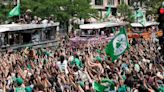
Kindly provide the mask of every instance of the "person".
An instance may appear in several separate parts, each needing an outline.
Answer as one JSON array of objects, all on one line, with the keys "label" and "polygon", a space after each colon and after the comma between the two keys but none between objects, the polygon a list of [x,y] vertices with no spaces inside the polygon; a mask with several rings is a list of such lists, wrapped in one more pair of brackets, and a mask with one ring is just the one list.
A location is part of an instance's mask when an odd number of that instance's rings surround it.
[{"label": "person", "polygon": [[24,18],[27,24],[30,24],[32,20],[32,11],[29,9],[27,9],[25,13]]},{"label": "person", "polygon": [[96,92],[156,92],[163,92],[163,87],[164,83],[163,82],[164,76],[163,67],[164,61],[162,58],[163,56],[158,49],[160,45],[151,41],[141,38],[135,39],[135,44],[131,45],[129,50],[128,50],[114,62],[111,62],[111,58],[107,57],[104,50],[108,42],[103,42],[103,44],[99,44],[98,42],[90,43],[85,44],[85,43],[76,46],[72,46],[71,41],[65,41],[64,37],[61,37],[59,46],[55,49],[49,48],[44,48],[34,49],[33,47],[23,48],[19,51],[20,50],[12,50],[5,53],[1,53],[0,58],[0,91],[15,92],[21,91],[22,92]]},{"label": "person", "polygon": [[53,20],[54,15],[51,15],[48,19],[48,23],[53,24],[55,23]]},{"label": "person", "polygon": [[67,70],[68,63],[67,59],[66,61],[64,55],[61,55],[60,57],[60,61],[57,62],[57,65],[60,71],[60,72],[64,72],[67,76],[68,73],[68,68]]},{"label": "person", "polygon": [[48,21],[46,16],[43,21],[42,19],[42,24],[48,24]]}]

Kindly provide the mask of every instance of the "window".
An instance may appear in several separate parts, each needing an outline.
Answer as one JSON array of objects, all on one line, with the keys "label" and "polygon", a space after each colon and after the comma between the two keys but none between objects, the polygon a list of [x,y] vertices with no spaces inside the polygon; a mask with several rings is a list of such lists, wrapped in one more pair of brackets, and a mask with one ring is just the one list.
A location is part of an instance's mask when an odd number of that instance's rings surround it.
[{"label": "window", "polygon": [[[126,0],[118,0],[118,4],[126,3]],[[128,1],[129,1],[130,0],[128,0]]]},{"label": "window", "polygon": [[108,0],[108,5],[115,5],[114,0]]},{"label": "window", "polygon": [[95,5],[103,5],[103,0],[95,0]]},{"label": "window", "polygon": [[118,0],[118,4],[121,4],[121,2],[122,1]]},{"label": "window", "polygon": [[131,0],[128,0],[128,5],[130,5]]}]

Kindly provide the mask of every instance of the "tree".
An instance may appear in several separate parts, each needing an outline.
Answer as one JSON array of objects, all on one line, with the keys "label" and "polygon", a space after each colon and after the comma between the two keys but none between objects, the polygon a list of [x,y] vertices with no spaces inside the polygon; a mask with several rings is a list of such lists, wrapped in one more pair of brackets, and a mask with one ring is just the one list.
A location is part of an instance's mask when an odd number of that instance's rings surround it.
[{"label": "tree", "polygon": [[130,5],[133,6],[135,4],[133,3],[138,3],[138,1],[141,7],[143,6],[145,1],[148,1],[146,0],[130,0]]},{"label": "tree", "polygon": [[156,15],[158,11],[158,8],[161,6],[162,0],[131,0],[131,4],[134,4],[134,2],[139,2],[141,7],[145,8],[146,10],[146,14],[148,15],[152,15],[152,14]]},{"label": "tree", "polygon": [[149,15],[153,15],[151,14],[157,15],[159,7],[160,7],[162,2],[161,1],[163,0],[145,0],[145,3],[144,1],[146,8],[146,14]]},{"label": "tree", "polygon": [[130,22],[132,22],[134,21],[134,17],[131,15],[133,15],[132,11],[128,5],[122,2],[118,7],[118,12],[122,14],[120,15],[125,18],[123,19]]},{"label": "tree", "polygon": [[[57,22],[58,21],[62,23],[60,24],[64,24],[67,27],[69,23],[68,23],[71,18],[75,17],[81,19],[85,19],[95,16],[93,17],[97,16],[97,11],[93,10],[90,5],[90,0],[21,0],[21,14],[24,14],[27,9],[28,9],[32,10],[32,14],[38,16],[42,18],[49,16],[52,14],[53,14]],[[3,20],[5,20],[7,15],[6,13],[10,11],[13,7],[10,7],[13,6],[12,3],[9,8],[9,5],[5,6],[5,8],[0,8],[1,10],[7,12],[5,13],[1,13],[0,11],[0,16],[5,17]]]},{"label": "tree", "polygon": [[11,10],[9,9],[11,6],[11,1],[5,2],[2,0],[0,0],[0,24],[3,23],[7,20],[9,20],[8,16],[7,18],[8,12],[9,11]]}]

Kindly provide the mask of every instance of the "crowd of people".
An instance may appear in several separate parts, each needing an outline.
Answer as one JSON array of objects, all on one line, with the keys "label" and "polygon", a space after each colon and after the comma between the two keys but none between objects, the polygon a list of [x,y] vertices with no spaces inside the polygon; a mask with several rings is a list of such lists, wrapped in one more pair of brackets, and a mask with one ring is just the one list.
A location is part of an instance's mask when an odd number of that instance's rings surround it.
[{"label": "crowd of people", "polygon": [[116,61],[112,62],[110,57],[107,57],[104,49],[108,43],[106,42],[99,44],[93,45],[95,44],[82,44],[77,47],[71,46],[70,42],[62,38],[59,45],[56,49],[50,48],[41,48],[35,49],[32,47],[28,47],[15,51],[9,51],[5,53],[0,53],[0,92],[164,92],[164,72],[163,68],[164,64],[164,59],[160,52],[161,48],[159,44],[155,42],[142,39],[143,38],[133,39],[130,43],[130,49],[125,52],[124,55],[120,56]]},{"label": "crowd of people", "polygon": [[[24,24],[44,24],[53,23],[51,24],[55,23],[53,17],[54,19],[54,15],[50,15],[49,17],[46,17],[42,19],[42,18],[37,16],[33,16],[32,11],[29,9],[27,9],[25,13],[18,18],[16,17],[14,18],[14,22],[11,23]],[[5,22],[8,24],[8,21]]]}]

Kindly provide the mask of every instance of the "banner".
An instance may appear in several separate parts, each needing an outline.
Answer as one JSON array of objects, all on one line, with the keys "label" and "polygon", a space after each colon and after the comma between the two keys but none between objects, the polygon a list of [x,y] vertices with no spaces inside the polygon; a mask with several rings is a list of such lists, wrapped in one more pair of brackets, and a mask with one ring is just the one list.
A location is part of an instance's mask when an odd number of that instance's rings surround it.
[{"label": "banner", "polygon": [[108,45],[107,45],[105,50],[107,55],[111,57],[113,62],[121,55],[124,54],[127,49],[128,49],[129,45],[127,36],[125,30],[126,29],[122,27],[120,30],[120,32],[110,41]]}]

